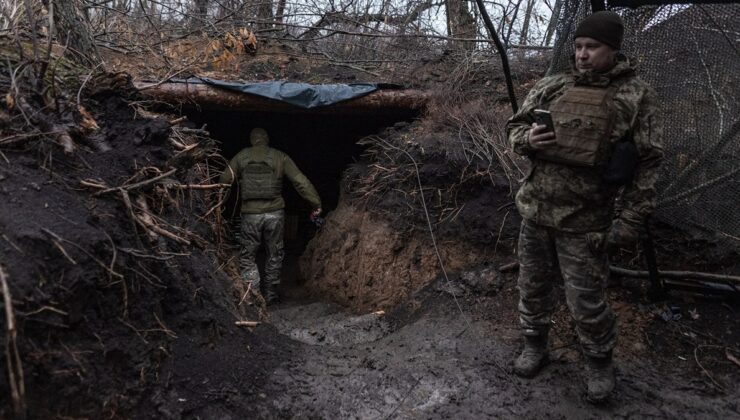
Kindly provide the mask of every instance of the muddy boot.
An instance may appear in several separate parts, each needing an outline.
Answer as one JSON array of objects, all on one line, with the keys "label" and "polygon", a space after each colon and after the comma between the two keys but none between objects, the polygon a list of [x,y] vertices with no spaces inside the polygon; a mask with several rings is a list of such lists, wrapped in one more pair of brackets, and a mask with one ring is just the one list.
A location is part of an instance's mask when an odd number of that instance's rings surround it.
[{"label": "muddy boot", "polygon": [[273,305],[279,303],[280,303],[280,299],[279,295],[275,289],[269,286],[268,287],[264,296],[265,297],[265,301],[267,305]]},{"label": "muddy boot", "polygon": [[523,351],[517,358],[514,363],[514,372],[519,376],[527,378],[531,378],[537,375],[541,369],[548,363],[547,336],[524,336],[525,340],[525,345]]},{"label": "muddy boot", "polygon": [[590,402],[595,403],[601,403],[605,401],[609,398],[615,387],[615,376],[611,352],[603,357],[586,357],[586,367],[587,397]]}]

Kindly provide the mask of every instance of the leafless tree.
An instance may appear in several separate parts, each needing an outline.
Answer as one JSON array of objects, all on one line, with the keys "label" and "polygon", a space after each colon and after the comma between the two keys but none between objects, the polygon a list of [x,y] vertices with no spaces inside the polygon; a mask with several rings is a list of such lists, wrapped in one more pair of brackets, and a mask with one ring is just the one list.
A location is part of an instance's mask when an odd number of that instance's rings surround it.
[{"label": "leafless tree", "polygon": [[[448,32],[451,37],[460,38],[475,38],[477,31],[475,21],[469,9],[467,0],[446,0],[447,12],[447,20]],[[460,44],[467,50],[472,50],[476,44],[469,42],[461,42]]]},{"label": "leafless tree", "polygon": [[535,3],[535,0],[527,0],[527,4],[520,33],[520,45],[527,45],[528,41],[528,37],[530,24],[533,16],[533,11]]},{"label": "leafless tree", "polygon": [[[59,41],[65,45],[72,53],[71,57],[82,64],[97,66],[102,61],[89,28],[90,26],[86,16],[84,14],[79,0],[44,0],[44,5],[54,22]],[[32,1],[25,1],[28,8],[32,7]]]},{"label": "leafless tree", "polygon": [[560,16],[560,12],[562,7],[563,0],[555,0],[554,6],[552,8],[551,13],[551,17],[545,33],[543,45],[548,45],[552,42],[552,38],[554,35],[558,20]]}]

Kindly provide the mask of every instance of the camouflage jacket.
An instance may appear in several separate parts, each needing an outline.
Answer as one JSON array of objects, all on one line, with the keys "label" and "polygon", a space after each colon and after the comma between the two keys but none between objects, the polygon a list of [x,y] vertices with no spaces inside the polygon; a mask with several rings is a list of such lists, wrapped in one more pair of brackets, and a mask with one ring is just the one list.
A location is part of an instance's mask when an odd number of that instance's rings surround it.
[{"label": "camouflage jacket", "polygon": [[[291,158],[287,155],[279,150],[268,147],[265,143],[259,143],[251,147],[243,149],[230,161],[228,166],[220,177],[219,182],[227,184],[231,184],[235,178],[239,179],[242,171],[246,165],[246,160],[249,155],[260,154],[266,154],[271,151],[276,154],[277,158],[282,160],[282,174],[279,174],[280,178],[284,175],[289,179],[302,198],[304,199],[315,209],[321,208],[321,202],[318,194],[314,187],[308,179],[297,167]],[[254,214],[271,212],[281,209],[285,207],[285,201],[281,195],[273,199],[257,200],[242,200],[241,209],[242,213]]]},{"label": "camouflage jacket", "polygon": [[[620,55],[617,65],[605,73],[588,72],[581,74],[575,70],[543,78],[535,84],[519,110],[507,123],[508,138],[515,152],[530,157],[532,166],[516,196],[516,205],[523,218],[542,225],[570,232],[583,232],[604,230],[609,228],[615,215],[615,201],[619,196],[621,210],[618,217],[631,224],[640,224],[655,207],[656,194],[655,185],[663,154],[660,112],[655,93],[646,83],[638,78],[626,57]],[[570,84],[605,87],[614,79],[625,77],[614,96],[615,124],[609,139],[612,145],[630,132],[639,153],[639,161],[632,182],[621,189],[607,184],[602,179],[602,167],[578,167],[537,159],[528,143],[528,133],[534,120],[533,110],[539,108],[548,109],[550,104],[562,95]]]}]

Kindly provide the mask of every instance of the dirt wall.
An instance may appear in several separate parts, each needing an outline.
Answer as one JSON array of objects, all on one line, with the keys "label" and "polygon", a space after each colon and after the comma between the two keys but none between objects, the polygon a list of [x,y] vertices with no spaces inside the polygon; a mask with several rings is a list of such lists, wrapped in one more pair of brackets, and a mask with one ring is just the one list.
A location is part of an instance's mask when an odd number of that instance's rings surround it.
[{"label": "dirt wall", "polygon": [[[435,250],[428,232],[414,231],[400,231],[381,218],[364,209],[344,201],[328,217],[326,223],[309,244],[300,261],[301,274],[306,281],[306,287],[312,291],[358,311],[365,311],[392,308],[442,273]],[[468,267],[481,264],[493,256],[493,247],[472,245],[462,240],[446,239],[438,242],[440,255],[448,273],[452,273]]]}]

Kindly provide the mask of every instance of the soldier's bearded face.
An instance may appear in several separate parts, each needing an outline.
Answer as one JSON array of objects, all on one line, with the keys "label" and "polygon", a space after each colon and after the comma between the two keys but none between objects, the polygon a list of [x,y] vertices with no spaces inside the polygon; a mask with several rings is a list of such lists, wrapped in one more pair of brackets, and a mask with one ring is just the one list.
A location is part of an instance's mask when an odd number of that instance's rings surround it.
[{"label": "soldier's bearded face", "polygon": [[617,51],[608,45],[589,37],[579,37],[575,39],[575,62],[577,70],[582,73],[589,71],[602,72],[611,69],[616,63],[616,57]]}]

